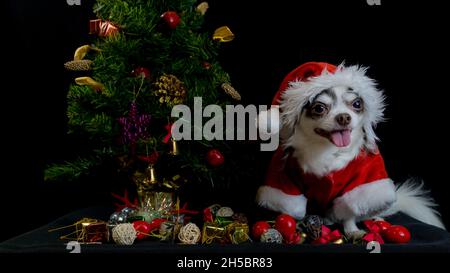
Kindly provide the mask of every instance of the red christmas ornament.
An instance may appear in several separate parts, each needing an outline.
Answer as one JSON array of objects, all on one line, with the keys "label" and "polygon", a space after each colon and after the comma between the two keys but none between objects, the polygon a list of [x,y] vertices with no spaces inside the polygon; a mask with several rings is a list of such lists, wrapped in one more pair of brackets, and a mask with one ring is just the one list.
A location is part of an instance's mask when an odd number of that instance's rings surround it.
[{"label": "red christmas ornament", "polygon": [[285,240],[287,244],[298,244],[302,242],[301,240],[302,240],[301,234],[297,233],[299,232],[295,232],[293,233],[289,236],[290,237],[285,239],[287,240]]},{"label": "red christmas ornament", "polygon": [[133,221],[133,226],[136,231],[137,232],[136,237],[138,240],[142,240],[142,239],[146,238],[151,231],[151,227],[149,223],[145,221],[139,220],[134,222]]},{"label": "red christmas ornament", "polygon": [[205,62],[202,63],[202,67],[207,70],[209,70],[212,66],[210,63],[205,61]]},{"label": "red christmas ornament", "polygon": [[387,230],[383,232],[383,238],[387,241],[393,243],[405,243],[409,242],[411,237],[409,232],[408,229],[402,226],[395,225],[391,225]]},{"label": "red christmas ornament", "polygon": [[167,11],[161,15],[161,17],[165,22],[170,29],[175,29],[180,22],[180,18],[178,14],[174,11]]},{"label": "red christmas ornament", "polygon": [[262,234],[263,234],[268,231],[267,230],[271,228],[270,224],[268,222],[264,221],[259,221],[255,223],[252,228],[252,236],[257,240],[259,240]]},{"label": "red christmas ornament", "polygon": [[296,221],[292,216],[285,214],[281,214],[276,218],[275,225],[275,229],[279,231],[285,239],[290,239],[292,235],[296,232]]},{"label": "red christmas ornament", "polygon": [[381,234],[391,227],[392,225],[388,222],[381,220],[379,221],[375,221],[374,224],[378,226],[379,230],[379,234],[380,232]]},{"label": "red christmas ornament", "polygon": [[132,75],[136,77],[142,77],[146,79],[150,78],[151,74],[149,69],[144,67],[137,67],[132,71]]},{"label": "red christmas ornament", "polygon": [[219,150],[215,149],[211,149],[207,154],[207,161],[209,164],[210,165],[214,167],[217,167],[223,164],[224,162],[224,157],[222,153]]}]

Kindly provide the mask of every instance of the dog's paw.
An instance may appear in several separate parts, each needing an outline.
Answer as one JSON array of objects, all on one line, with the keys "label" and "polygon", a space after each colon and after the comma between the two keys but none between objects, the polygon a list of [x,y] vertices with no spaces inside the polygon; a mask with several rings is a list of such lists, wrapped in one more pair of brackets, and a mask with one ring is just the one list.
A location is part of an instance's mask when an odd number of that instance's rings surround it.
[{"label": "dog's paw", "polygon": [[357,230],[355,231],[345,232],[346,237],[350,240],[353,241],[359,240],[363,238],[366,233],[365,231],[361,230]]}]

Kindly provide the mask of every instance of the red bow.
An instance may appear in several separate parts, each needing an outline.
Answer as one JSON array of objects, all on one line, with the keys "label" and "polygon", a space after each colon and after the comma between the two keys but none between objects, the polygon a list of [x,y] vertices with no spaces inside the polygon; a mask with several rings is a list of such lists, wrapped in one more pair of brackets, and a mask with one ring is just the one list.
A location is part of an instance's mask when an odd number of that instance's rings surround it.
[{"label": "red bow", "polygon": [[203,210],[203,221],[206,222],[214,222],[213,214],[212,213],[211,208],[208,207]]},{"label": "red bow", "polygon": [[163,140],[163,143],[168,143],[172,135],[172,128],[173,124],[171,123],[169,123],[164,127],[167,131],[167,133]]},{"label": "red bow", "polygon": [[138,158],[143,161],[148,163],[149,164],[156,164],[157,160],[158,160],[159,154],[156,150],[155,152],[154,152],[148,156],[139,156]]},{"label": "red bow", "polygon": [[381,235],[380,234],[381,229],[377,224],[375,221],[369,220],[367,220],[363,222],[369,231],[362,239],[364,241],[368,242],[375,241],[379,243],[380,244],[384,244],[384,241]]},{"label": "red bow", "polygon": [[321,237],[313,241],[312,244],[324,244],[331,243],[337,240],[342,238],[342,234],[337,229],[332,231],[327,227],[324,225],[322,225],[322,230]]}]

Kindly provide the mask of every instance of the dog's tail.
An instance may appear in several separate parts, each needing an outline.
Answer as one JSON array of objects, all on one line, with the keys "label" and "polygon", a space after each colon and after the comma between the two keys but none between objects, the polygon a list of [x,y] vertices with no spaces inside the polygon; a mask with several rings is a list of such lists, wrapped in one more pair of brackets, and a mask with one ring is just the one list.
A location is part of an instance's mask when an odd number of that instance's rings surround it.
[{"label": "dog's tail", "polygon": [[440,218],[440,214],[435,208],[437,205],[434,200],[430,195],[428,191],[423,188],[423,182],[420,182],[415,179],[409,179],[401,184],[396,186],[397,200],[392,207],[383,214],[382,217],[394,214],[398,212],[402,212],[416,219],[428,224],[444,229],[445,227]]}]

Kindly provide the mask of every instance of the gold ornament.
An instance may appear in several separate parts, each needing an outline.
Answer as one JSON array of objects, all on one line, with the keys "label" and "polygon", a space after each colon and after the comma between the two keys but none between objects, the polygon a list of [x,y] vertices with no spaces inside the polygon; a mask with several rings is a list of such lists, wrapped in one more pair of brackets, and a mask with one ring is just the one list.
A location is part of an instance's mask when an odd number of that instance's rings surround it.
[{"label": "gold ornament", "polygon": [[225,239],[226,235],[226,229],[222,227],[218,227],[217,224],[211,223],[205,223],[203,227],[202,238],[202,244],[209,244]]},{"label": "gold ornament", "polygon": [[86,85],[92,88],[97,91],[103,91],[104,89],[104,85],[100,83],[89,77],[79,77],[75,79],[75,83],[79,85]]},{"label": "gold ornament", "polygon": [[235,37],[234,35],[228,27],[229,26],[224,26],[217,28],[214,32],[213,36],[213,40],[216,40],[220,42],[231,42],[234,38]]},{"label": "gold ornament", "polygon": [[109,238],[109,230],[106,222],[95,219],[87,218],[83,218],[73,224],[48,230],[48,232],[51,232],[63,229],[71,228],[75,227],[75,230],[69,234],[61,236],[60,237],[61,240],[69,240],[73,241],[74,240],[79,242],[88,243],[94,243],[107,242]]},{"label": "gold ornament", "polygon": [[341,238],[333,242],[333,244],[343,244],[344,242],[345,241]]},{"label": "gold ornament", "polygon": [[238,244],[250,241],[249,235],[249,228],[247,224],[240,223],[236,222],[233,222],[226,227],[228,237],[233,244]]},{"label": "gold ornament", "polygon": [[231,85],[232,84],[227,83],[223,83],[221,86],[222,89],[229,95],[234,99],[239,101],[241,100],[241,96],[238,91],[235,90]]},{"label": "gold ornament", "polygon": [[187,94],[186,89],[183,82],[179,80],[176,76],[164,74],[158,78],[158,79],[154,84],[154,95],[158,97],[161,104],[165,104],[170,107],[178,104],[182,104],[185,99]]},{"label": "gold ornament", "polygon": [[207,11],[209,7],[209,4],[207,2],[203,2],[201,3],[196,7],[196,11],[200,13],[201,15],[205,15],[205,14]]},{"label": "gold ornament", "polygon": [[69,61],[64,64],[64,65],[67,70],[76,71],[87,71],[91,70],[92,64],[93,62],[90,60],[75,60],[73,61]]},{"label": "gold ornament", "polygon": [[84,45],[77,48],[74,54],[74,59],[75,61],[84,59],[84,58],[86,55],[92,48],[90,45]]},{"label": "gold ornament", "polygon": [[174,155],[179,155],[179,151],[178,147],[177,142],[175,139],[171,138],[171,147],[170,154],[176,156]]}]

